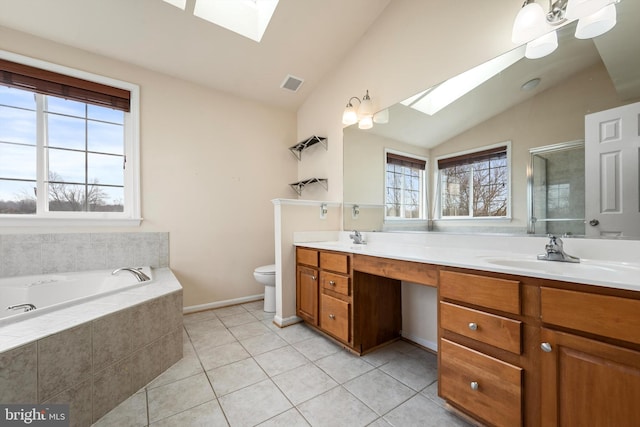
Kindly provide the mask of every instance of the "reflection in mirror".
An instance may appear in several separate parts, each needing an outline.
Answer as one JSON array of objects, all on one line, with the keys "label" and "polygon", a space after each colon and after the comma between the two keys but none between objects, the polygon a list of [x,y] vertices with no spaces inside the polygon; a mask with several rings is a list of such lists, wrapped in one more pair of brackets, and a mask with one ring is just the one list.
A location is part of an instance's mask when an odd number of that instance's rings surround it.
[{"label": "reflection in mirror", "polygon": [[[640,1],[624,0],[618,4],[618,24],[609,32],[594,39],[582,40],[574,38],[575,22],[558,30],[559,48],[549,56],[533,60],[525,58],[523,46],[507,54],[509,66],[460,98],[431,115],[414,108],[431,89],[389,108],[389,123],[365,131],[352,127],[344,128],[344,229],[375,230],[390,230],[389,221],[384,220],[384,153],[387,148],[428,158],[427,171],[429,191],[429,225],[436,231],[524,234],[532,231],[530,217],[549,219],[547,215],[531,215],[528,207],[527,184],[531,149],[585,139],[585,115],[640,101],[640,27],[636,24],[640,13]],[[474,151],[511,140],[511,217],[501,219],[438,219],[434,207],[437,166],[435,159],[458,153]],[[577,221],[567,222],[541,221],[536,225],[535,234],[543,233],[542,226],[559,234],[585,235],[584,225]],[[399,228],[425,231],[429,227],[422,222],[415,228],[409,219]],[[584,214],[571,213],[571,219],[584,218]],[[358,205],[359,215],[353,215],[353,205]]]},{"label": "reflection in mirror", "polygon": [[530,149],[531,154],[528,175],[529,233],[533,234],[574,235],[585,235],[585,193],[584,170],[585,166],[584,141],[578,141]]}]

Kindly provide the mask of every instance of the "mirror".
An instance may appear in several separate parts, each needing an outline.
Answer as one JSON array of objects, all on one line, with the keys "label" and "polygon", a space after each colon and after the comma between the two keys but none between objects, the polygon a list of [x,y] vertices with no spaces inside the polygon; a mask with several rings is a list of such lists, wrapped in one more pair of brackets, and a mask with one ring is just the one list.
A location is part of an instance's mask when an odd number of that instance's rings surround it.
[{"label": "mirror", "polygon": [[[402,103],[389,107],[389,123],[375,124],[370,130],[359,130],[356,125],[344,129],[344,230],[384,231],[405,230],[523,234],[530,233],[543,234],[550,228],[540,226],[531,230],[527,174],[533,149],[548,146],[556,146],[585,140],[585,115],[640,101],[640,28],[635,22],[640,15],[640,2],[625,0],[617,4],[618,23],[611,31],[594,39],[582,40],[574,38],[576,22],[566,25],[558,30],[559,48],[548,57],[532,60],[523,57],[524,46],[503,55],[517,58],[512,65],[431,116]],[[436,159],[505,143],[510,144],[510,216],[499,219],[438,219],[438,207],[435,186]],[[429,159],[427,166],[427,208],[429,221],[385,221],[385,153],[387,149]],[[554,228],[555,233],[585,234],[580,226],[563,229]],[[570,179],[576,182],[585,182],[583,174]]]}]

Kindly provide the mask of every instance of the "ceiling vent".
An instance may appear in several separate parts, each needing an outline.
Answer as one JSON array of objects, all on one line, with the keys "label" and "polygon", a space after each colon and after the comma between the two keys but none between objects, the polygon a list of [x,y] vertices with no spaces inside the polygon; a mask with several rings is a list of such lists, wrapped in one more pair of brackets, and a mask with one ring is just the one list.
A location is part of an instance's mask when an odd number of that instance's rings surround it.
[{"label": "ceiling vent", "polygon": [[282,83],[280,87],[287,90],[294,92],[296,92],[302,84],[304,80],[297,77],[291,75],[287,75],[287,76]]}]

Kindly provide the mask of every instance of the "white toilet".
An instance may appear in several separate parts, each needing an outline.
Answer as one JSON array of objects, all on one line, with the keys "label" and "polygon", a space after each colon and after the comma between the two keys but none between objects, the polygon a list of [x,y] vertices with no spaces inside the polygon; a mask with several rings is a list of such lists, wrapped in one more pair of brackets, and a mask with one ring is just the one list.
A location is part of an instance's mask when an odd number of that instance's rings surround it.
[{"label": "white toilet", "polygon": [[254,270],[254,276],[257,281],[265,285],[264,304],[264,311],[269,313],[274,312],[276,308],[275,295],[275,277],[276,265],[272,264],[258,267]]}]

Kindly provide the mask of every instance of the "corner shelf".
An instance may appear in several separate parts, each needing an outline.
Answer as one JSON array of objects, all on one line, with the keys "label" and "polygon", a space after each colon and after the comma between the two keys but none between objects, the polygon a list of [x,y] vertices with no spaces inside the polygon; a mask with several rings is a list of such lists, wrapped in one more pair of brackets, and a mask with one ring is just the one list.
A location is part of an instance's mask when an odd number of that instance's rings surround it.
[{"label": "corner shelf", "polygon": [[314,135],[304,140],[289,148],[292,154],[300,161],[302,156],[302,152],[308,148],[319,143],[328,151],[327,138],[325,137],[321,137]]},{"label": "corner shelf", "polygon": [[328,179],[324,178],[310,178],[308,179],[289,184],[292,189],[300,196],[302,195],[302,192],[305,186],[309,184],[318,183],[322,185],[324,189],[328,191]]}]

